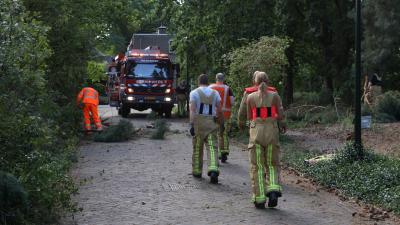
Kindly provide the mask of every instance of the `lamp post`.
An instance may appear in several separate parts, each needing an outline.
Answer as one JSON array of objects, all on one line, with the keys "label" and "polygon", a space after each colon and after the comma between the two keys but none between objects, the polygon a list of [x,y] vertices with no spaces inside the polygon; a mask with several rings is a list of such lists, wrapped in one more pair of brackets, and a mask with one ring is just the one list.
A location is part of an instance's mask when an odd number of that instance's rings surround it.
[{"label": "lamp post", "polygon": [[362,159],[364,154],[362,145],[361,134],[361,38],[362,34],[361,25],[362,25],[361,20],[361,0],[356,0],[356,36],[355,40],[356,60],[356,66],[355,89],[355,106],[354,139],[354,147],[357,153],[358,159]]},{"label": "lamp post", "polygon": [[189,93],[190,89],[189,78],[189,40],[187,36],[185,37],[186,43],[186,75],[186,91],[187,93],[186,104],[187,102],[186,107],[187,105],[186,109],[189,116]]}]

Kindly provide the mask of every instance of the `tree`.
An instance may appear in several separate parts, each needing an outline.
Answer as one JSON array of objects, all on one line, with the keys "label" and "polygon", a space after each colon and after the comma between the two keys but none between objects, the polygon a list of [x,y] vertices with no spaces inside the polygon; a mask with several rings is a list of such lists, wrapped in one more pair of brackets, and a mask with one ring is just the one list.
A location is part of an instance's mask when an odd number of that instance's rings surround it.
[{"label": "tree", "polygon": [[364,56],[363,54],[365,72],[377,72],[384,76],[384,87],[388,89],[398,89],[400,82],[399,77],[400,53],[400,40],[399,36],[400,28],[400,5],[395,1],[391,1],[377,0],[375,1],[367,0],[363,2],[364,6],[363,10],[364,32],[364,40],[363,44],[364,48]]}]

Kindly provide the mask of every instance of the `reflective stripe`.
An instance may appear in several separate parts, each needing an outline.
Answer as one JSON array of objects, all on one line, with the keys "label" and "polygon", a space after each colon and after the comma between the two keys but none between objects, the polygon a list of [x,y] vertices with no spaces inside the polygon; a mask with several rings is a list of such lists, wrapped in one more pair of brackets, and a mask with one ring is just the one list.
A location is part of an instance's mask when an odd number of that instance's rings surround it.
[{"label": "reflective stripe", "polygon": [[261,149],[259,144],[256,144],[256,158],[257,168],[259,192],[259,196],[256,196],[256,201],[259,200],[264,200],[264,202],[266,198],[265,195],[264,180],[264,176],[263,174],[264,168],[261,162],[261,158],[260,160],[261,154]]},{"label": "reflective stripe", "polygon": [[195,164],[193,169],[193,173],[197,174],[201,174],[203,172],[201,171],[200,170],[200,164],[199,160],[200,156],[200,138],[198,137],[197,136],[195,142],[196,142],[195,146],[194,159],[194,164]]},{"label": "reflective stripe", "polygon": [[210,154],[210,164],[208,170],[211,171],[218,171],[218,167],[216,166],[215,157],[214,147],[213,144],[212,135],[210,135],[212,134],[208,135],[208,142]]},{"label": "reflective stripe", "polygon": [[[224,98],[222,107],[222,111],[227,111],[226,105],[227,101],[228,90],[228,86],[224,85]],[[229,110],[230,112],[230,109]]]},{"label": "reflective stripe", "polygon": [[90,99],[95,99],[95,101],[98,97],[96,91],[93,89],[85,88],[84,90],[83,99],[89,98]]},{"label": "reflective stripe", "polygon": [[273,148],[271,143],[269,146],[268,144],[268,153],[267,155],[269,167],[269,182],[268,191],[281,191],[281,187],[280,185],[275,183],[276,178],[275,177],[275,169],[272,163],[272,154]]},{"label": "reflective stripe", "polygon": [[[230,104],[227,108],[227,102],[229,93],[229,86],[228,86],[224,84],[213,84],[209,86],[215,90],[219,93],[221,98],[221,101],[223,101],[222,107],[221,108],[223,112],[230,112],[231,110],[231,106]],[[223,96],[221,96],[222,95],[223,93]],[[223,97],[223,100],[222,98]],[[231,102],[230,103],[231,105]]]}]

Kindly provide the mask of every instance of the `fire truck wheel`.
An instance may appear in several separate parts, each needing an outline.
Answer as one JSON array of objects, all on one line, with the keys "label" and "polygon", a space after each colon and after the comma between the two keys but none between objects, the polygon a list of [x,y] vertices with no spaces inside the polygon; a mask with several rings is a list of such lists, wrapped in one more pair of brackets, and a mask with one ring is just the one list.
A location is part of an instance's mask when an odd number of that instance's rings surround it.
[{"label": "fire truck wheel", "polygon": [[121,116],[124,118],[128,117],[128,116],[130,112],[130,108],[123,105],[122,106],[120,109],[121,111]]}]

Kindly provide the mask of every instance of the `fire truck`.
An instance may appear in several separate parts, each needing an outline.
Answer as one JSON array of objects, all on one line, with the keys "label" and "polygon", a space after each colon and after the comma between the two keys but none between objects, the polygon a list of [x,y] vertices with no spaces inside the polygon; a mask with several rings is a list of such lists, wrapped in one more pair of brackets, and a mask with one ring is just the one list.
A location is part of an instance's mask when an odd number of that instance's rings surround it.
[{"label": "fire truck", "polygon": [[179,75],[179,65],[172,63],[169,54],[161,53],[158,46],[150,46],[144,49],[133,49],[129,50],[123,59],[120,74],[115,77],[109,76],[109,84],[114,83],[108,87],[110,99],[110,105],[118,108],[119,114],[123,117],[127,117],[132,109],[142,111],[151,109],[161,115],[165,114],[165,117],[170,117],[175,103],[175,93],[176,81]]}]

